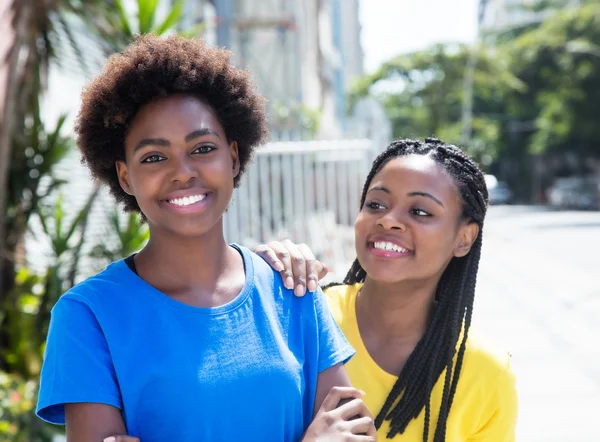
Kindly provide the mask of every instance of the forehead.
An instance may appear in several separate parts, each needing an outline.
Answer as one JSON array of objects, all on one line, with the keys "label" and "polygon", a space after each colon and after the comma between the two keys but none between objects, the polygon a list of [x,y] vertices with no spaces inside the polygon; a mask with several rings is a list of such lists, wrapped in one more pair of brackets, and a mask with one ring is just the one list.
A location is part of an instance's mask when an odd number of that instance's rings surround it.
[{"label": "forehead", "polygon": [[139,109],[130,126],[129,136],[142,135],[146,137],[165,137],[168,133],[189,132],[203,128],[211,129],[220,134],[225,132],[219,122],[215,110],[204,100],[195,96],[178,94],[159,98],[146,104]]},{"label": "forehead", "polygon": [[432,194],[442,201],[446,200],[455,199],[459,196],[455,182],[449,174],[431,158],[425,155],[409,155],[392,159],[387,163],[380,170],[374,177],[370,187],[378,185],[388,188],[393,193],[426,192]]}]

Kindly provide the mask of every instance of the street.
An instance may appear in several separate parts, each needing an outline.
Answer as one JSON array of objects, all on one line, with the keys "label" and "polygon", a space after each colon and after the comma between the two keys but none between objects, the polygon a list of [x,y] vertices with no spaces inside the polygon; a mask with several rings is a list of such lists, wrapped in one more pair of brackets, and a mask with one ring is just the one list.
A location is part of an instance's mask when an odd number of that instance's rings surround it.
[{"label": "street", "polygon": [[479,274],[473,325],[512,354],[512,364],[517,377],[520,406],[517,440],[527,442],[590,442],[599,440],[598,420],[600,416],[600,294],[598,251],[600,247],[600,212],[555,212],[535,207],[499,206],[490,208],[485,228],[483,255]]}]

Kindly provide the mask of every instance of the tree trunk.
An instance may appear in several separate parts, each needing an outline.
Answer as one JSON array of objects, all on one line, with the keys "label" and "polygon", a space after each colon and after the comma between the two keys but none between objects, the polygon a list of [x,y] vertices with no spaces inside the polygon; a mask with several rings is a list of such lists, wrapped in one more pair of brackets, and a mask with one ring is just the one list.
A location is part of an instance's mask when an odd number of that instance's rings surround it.
[{"label": "tree trunk", "polygon": [[19,57],[22,46],[26,44],[28,27],[32,12],[32,5],[30,1],[14,0],[0,0],[0,29],[3,29],[3,37],[0,41],[0,177],[0,305],[13,281],[13,275],[11,263],[13,258],[9,254],[6,246],[7,198],[8,174],[12,148],[12,140],[19,111],[18,95],[19,67]]}]

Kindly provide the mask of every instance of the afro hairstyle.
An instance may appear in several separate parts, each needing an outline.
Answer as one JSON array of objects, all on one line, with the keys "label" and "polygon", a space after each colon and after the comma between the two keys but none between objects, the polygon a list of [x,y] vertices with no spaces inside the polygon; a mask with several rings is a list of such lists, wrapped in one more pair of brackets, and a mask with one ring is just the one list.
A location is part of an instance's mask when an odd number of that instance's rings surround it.
[{"label": "afro hairstyle", "polygon": [[82,154],[82,160],[89,168],[94,178],[107,185],[118,203],[122,203],[125,211],[139,213],[140,209],[134,196],[129,195],[121,188],[116,170],[116,161],[125,159],[125,138],[130,124],[140,107],[158,98],[174,94],[190,94],[204,99],[214,110],[224,130],[228,140],[237,142],[239,151],[240,171],[233,184],[237,187],[246,168],[252,161],[255,149],[266,142],[268,135],[267,116],[264,98],[257,93],[249,73],[233,66],[230,61],[231,53],[225,49],[209,47],[201,39],[190,39],[177,36],[162,38],[152,35],[137,36],[132,44],[122,52],[110,57],[103,70],[83,91],[81,109],[75,124],[78,146]]}]

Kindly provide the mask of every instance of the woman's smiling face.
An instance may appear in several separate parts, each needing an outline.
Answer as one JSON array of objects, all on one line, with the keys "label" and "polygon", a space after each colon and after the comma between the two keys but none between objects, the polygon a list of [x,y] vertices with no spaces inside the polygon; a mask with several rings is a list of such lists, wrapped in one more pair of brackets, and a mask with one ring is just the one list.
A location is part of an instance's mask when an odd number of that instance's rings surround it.
[{"label": "woman's smiling face", "polygon": [[188,236],[201,235],[211,231],[220,222],[231,198],[234,186],[234,178],[239,172],[238,150],[235,142],[230,143],[213,109],[202,99],[188,95],[170,95],[147,104],[140,109],[133,120],[125,140],[125,161],[117,161],[117,170],[122,188],[128,193],[134,195],[141,210],[147,219],[151,232],[162,231]]},{"label": "woman's smiling face", "polygon": [[461,219],[462,201],[454,180],[429,156],[413,154],[392,159],[385,164],[373,178],[366,193],[365,202],[355,222],[356,249],[359,262],[370,278],[382,282],[393,283],[411,280],[418,281],[435,277],[439,278],[452,258],[466,255],[478,233],[478,226]]}]

